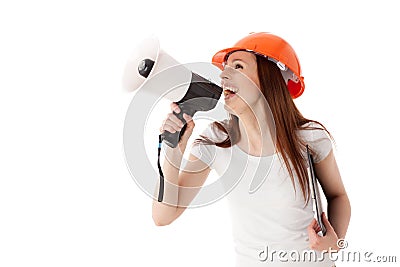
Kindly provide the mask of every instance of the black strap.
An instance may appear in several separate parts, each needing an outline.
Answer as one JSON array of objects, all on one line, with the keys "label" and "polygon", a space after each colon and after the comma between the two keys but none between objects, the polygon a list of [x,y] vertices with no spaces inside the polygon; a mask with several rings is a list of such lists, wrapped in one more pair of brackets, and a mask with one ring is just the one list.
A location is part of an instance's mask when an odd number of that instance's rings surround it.
[{"label": "black strap", "polygon": [[162,140],[161,133],[159,136],[158,153],[158,159],[157,163],[160,177],[159,192],[158,198],[158,202],[162,202],[163,201],[164,189],[164,176],[161,167],[160,160],[160,156]]}]

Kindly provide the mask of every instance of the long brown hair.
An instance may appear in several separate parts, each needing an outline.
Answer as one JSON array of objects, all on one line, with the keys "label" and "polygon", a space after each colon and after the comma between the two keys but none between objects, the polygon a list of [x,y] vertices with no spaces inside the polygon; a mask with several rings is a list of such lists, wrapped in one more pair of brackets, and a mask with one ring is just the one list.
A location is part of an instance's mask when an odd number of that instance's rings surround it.
[{"label": "long brown hair", "polygon": [[[301,139],[297,133],[301,126],[307,123],[312,122],[319,124],[322,128],[310,127],[302,127],[302,129],[316,129],[325,130],[334,142],[333,137],[323,124],[317,121],[305,118],[297,108],[288,90],[280,70],[275,63],[262,56],[256,55],[258,76],[260,83],[260,89],[268,104],[275,123],[276,135],[276,145],[277,151],[281,154],[292,181],[295,190],[294,179],[294,174],[290,164],[291,162],[298,178],[305,202],[308,203],[310,194],[309,184],[306,161],[304,157],[306,149],[306,145],[305,141]],[[207,144],[213,144],[219,147],[226,148],[235,145],[240,139],[239,123],[238,122],[239,118],[235,115],[229,114],[229,120],[220,122],[214,121],[211,128],[215,131],[221,131],[228,135],[225,140],[216,143],[207,137],[202,135],[202,139],[196,139],[195,142],[201,142]],[[311,154],[315,154],[311,147]]]}]

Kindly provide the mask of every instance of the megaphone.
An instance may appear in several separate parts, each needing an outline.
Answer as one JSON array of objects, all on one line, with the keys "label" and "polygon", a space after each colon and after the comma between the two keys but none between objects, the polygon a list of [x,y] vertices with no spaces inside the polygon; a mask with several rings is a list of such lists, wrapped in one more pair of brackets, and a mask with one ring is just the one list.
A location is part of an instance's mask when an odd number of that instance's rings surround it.
[{"label": "megaphone", "polygon": [[[165,131],[161,134],[161,140],[165,142],[169,147],[175,148],[186,128],[186,122],[183,116],[183,112],[193,117],[197,111],[208,111],[214,108],[220,98],[223,91],[221,87],[209,80],[185,67],[167,53],[160,49],[159,40],[154,37],[149,37],[141,42],[137,47],[129,59],[124,70],[123,81],[123,87],[128,91],[144,90],[150,94],[154,94],[161,97],[162,96],[171,101],[177,103],[181,111],[179,114],[173,112],[184,124],[181,131],[173,133]],[[162,79],[154,80],[160,72],[168,72],[168,75],[161,75]],[[153,78],[153,83],[148,81]]]}]

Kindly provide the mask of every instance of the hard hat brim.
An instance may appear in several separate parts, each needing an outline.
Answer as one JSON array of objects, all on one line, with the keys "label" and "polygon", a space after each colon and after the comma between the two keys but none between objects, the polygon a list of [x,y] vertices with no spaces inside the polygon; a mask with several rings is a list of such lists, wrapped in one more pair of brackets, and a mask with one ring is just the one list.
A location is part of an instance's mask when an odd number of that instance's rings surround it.
[{"label": "hard hat brim", "polygon": [[[256,52],[242,47],[229,47],[231,48],[226,48],[221,50],[214,54],[212,58],[212,64],[213,64],[219,68],[219,69],[224,70],[224,63],[226,62],[227,58],[232,52],[239,51],[245,51],[252,52],[256,54],[260,54]],[[292,82],[288,84],[288,89],[293,99],[294,99],[300,96],[304,92],[305,86],[304,81],[304,77],[301,76],[296,73],[295,74],[299,80],[300,84],[296,83],[292,81]]]},{"label": "hard hat brim", "polygon": [[227,58],[226,58],[229,53],[236,51],[243,51],[247,50],[240,47],[231,47],[219,51],[214,55],[212,59],[212,63],[222,70],[224,69],[224,67],[223,65]]}]

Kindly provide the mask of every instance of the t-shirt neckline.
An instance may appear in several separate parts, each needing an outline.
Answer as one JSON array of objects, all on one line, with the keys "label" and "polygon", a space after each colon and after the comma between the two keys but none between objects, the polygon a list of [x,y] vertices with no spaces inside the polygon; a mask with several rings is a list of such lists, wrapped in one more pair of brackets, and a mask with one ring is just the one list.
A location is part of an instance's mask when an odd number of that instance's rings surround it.
[{"label": "t-shirt neckline", "polygon": [[244,151],[236,144],[234,145],[232,145],[243,154],[249,157],[250,158],[260,159],[265,158],[269,158],[277,155],[277,153],[276,152],[270,155],[266,156],[257,156],[249,154]]}]

